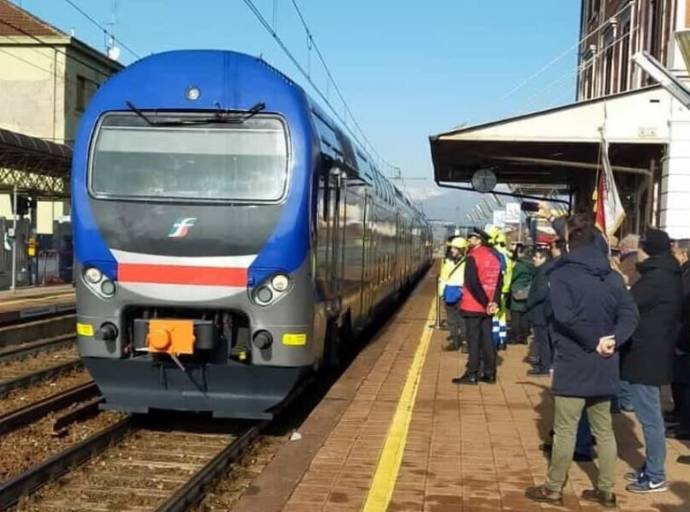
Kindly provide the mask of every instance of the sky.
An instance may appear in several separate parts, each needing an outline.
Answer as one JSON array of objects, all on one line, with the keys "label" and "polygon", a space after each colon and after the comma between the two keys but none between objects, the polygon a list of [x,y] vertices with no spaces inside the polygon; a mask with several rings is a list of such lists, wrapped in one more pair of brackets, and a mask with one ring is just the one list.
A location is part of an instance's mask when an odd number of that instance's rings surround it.
[{"label": "sky", "polygon": [[[454,217],[474,204],[479,198],[476,194],[444,193],[434,186],[428,137],[463,124],[473,124],[571,102],[574,97],[581,0],[296,0],[326,61],[355,118],[378,153],[389,162],[401,168],[407,190],[437,217]],[[311,91],[304,79],[242,0],[71,0],[101,24],[108,24],[117,38],[141,56],[180,48],[222,48],[261,56]],[[275,23],[278,34],[339,112],[343,110],[313,50],[309,52],[306,35],[291,0],[252,0],[270,24]],[[12,0],[38,16],[103,51],[104,33],[70,6],[66,0]],[[120,60],[127,65],[136,59],[124,49]]]}]

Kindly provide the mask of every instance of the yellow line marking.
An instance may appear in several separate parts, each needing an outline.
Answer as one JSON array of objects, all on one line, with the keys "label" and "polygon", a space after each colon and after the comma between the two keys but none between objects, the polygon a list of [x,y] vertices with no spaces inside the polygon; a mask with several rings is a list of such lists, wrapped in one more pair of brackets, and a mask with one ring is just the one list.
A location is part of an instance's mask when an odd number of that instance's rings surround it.
[{"label": "yellow line marking", "polygon": [[421,338],[408,373],[403,389],[382,450],[364,508],[362,512],[384,512],[390,503],[396,483],[408,436],[409,427],[425,361],[433,332],[433,328],[429,327],[435,319],[435,305],[432,301]]}]

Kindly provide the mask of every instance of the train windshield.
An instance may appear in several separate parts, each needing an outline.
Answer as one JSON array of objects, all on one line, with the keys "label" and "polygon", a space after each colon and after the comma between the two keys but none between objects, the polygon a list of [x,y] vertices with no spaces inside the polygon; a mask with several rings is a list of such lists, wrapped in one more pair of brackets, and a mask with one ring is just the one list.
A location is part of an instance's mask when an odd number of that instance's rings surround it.
[{"label": "train windshield", "polygon": [[183,124],[196,118],[192,115],[158,115],[156,119],[169,125],[149,125],[143,117],[133,114],[112,114],[105,117],[99,127],[91,158],[90,187],[92,193],[98,197],[198,201],[270,202],[279,200],[285,194],[288,160],[287,137],[283,123],[275,117],[257,116],[240,123]]}]

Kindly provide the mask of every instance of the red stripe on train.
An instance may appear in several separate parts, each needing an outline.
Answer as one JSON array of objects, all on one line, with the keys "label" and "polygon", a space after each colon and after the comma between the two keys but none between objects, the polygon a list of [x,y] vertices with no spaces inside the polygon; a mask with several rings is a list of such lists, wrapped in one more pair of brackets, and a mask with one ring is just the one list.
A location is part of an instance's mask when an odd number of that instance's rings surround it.
[{"label": "red stripe on train", "polygon": [[248,270],[243,268],[212,267],[144,264],[120,263],[118,267],[118,280],[127,283],[142,283],[219,286],[247,287]]}]

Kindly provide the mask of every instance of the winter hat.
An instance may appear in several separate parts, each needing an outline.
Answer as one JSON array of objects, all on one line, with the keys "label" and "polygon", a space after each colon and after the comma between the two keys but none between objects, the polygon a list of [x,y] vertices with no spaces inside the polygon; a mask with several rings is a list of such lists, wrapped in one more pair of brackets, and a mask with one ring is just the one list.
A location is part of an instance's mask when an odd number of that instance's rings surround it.
[{"label": "winter hat", "polygon": [[648,229],[640,239],[640,246],[649,256],[670,252],[671,248],[671,241],[669,236],[665,231],[654,229]]},{"label": "winter hat", "polygon": [[488,242],[490,238],[488,234],[483,230],[479,228],[471,228],[468,233],[467,238],[476,237],[481,239],[484,243]]}]

